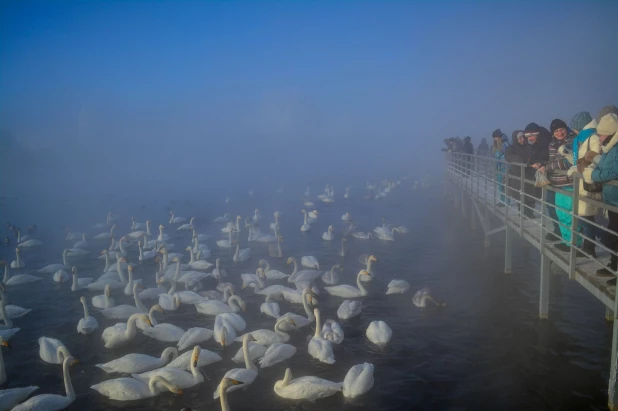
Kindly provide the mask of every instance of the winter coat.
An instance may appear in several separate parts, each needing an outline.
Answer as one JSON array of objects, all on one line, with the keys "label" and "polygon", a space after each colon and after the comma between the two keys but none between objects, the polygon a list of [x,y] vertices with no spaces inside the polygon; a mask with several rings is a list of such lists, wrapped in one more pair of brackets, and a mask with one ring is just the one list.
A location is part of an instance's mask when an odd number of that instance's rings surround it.
[{"label": "winter coat", "polygon": [[561,174],[554,172],[559,170],[567,172],[572,165],[573,154],[568,154],[569,157],[560,153],[562,146],[565,146],[570,151],[575,137],[571,130],[568,130],[567,136],[561,140],[553,138],[548,148],[549,154],[549,160],[544,165],[548,178],[553,186],[558,187],[565,187],[573,184],[573,178],[565,174]]},{"label": "winter coat", "polygon": [[477,149],[477,155],[481,155],[484,156],[488,155],[489,151],[489,146],[485,138],[483,138],[480,143]]},{"label": "winter coat", "polygon": [[[505,160],[508,162],[527,163],[532,151],[530,146],[524,140],[524,144],[520,144],[517,140],[517,135],[521,130],[515,130],[512,135],[511,144],[508,148],[505,153]],[[520,166],[512,165],[509,168],[509,173],[515,175],[520,176]]]},{"label": "winter coat", "polygon": [[[598,121],[594,120],[586,126],[578,135],[574,141],[574,153],[577,146],[577,158],[578,162],[583,159],[585,159],[586,152],[591,151],[601,154],[601,148],[599,138],[594,131]],[[597,214],[599,210],[599,207],[579,200],[578,209],[578,215],[583,216],[593,216]],[[584,183],[583,179],[580,179],[579,186],[579,196],[583,196],[600,201],[602,200],[602,193],[592,193],[584,190]]]},{"label": "winter coat", "polygon": [[[603,154],[596,168],[592,171],[591,178],[593,182],[605,182],[618,179],[618,146],[616,145],[618,142],[618,131],[602,149]],[[618,187],[604,184],[602,193],[604,201],[614,206],[618,206]]]},{"label": "winter coat", "polygon": [[474,149],[472,144],[469,139],[465,139],[467,140],[464,140],[463,151],[464,153],[469,154],[474,154]]},{"label": "winter coat", "polygon": [[[496,145],[495,139],[492,148],[492,154],[495,158],[499,160],[504,160],[506,151],[509,147],[508,139],[506,135],[502,133],[502,137]],[[496,165],[496,169],[499,171],[505,172],[503,163],[498,162]]]}]

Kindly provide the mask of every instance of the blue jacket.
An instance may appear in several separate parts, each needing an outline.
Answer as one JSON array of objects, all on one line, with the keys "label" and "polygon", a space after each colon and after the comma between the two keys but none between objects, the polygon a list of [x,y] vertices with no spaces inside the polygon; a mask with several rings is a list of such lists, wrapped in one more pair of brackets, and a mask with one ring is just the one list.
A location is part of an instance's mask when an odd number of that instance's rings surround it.
[{"label": "blue jacket", "polygon": [[[618,147],[616,144],[618,141],[618,133],[612,137],[610,141],[603,149],[604,152],[599,163],[590,176],[593,182],[606,182],[612,180],[618,180]],[[618,187],[605,184],[604,183],[602,192],[604,201],[614,206],[618,206]]]}]

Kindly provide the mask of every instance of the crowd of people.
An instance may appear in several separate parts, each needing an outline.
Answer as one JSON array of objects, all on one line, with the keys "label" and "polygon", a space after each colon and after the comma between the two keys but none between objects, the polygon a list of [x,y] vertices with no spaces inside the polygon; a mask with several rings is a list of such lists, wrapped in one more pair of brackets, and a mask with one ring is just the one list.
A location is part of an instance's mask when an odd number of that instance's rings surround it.
[{"label": "crowd of people", "polygon": [[[510,138],[498,128],[492,132],[493,145],[489,146],[483,137],[477,148],[476,155],[493,157],[508,162],[496,162],[496,177],[500,190],[500,207],[509,206],[511,199],[518,203],[520,210],[529,218],[536,218],[535,209],[536,202],[541,196],[541,185],[546,184],[572,193],[574,181],[573,175],[576,171],[583,176],[579,181],[579,196],[605,202],[613,206],[618,206],[618,186],[606,183],[618,179],[618,107],[610,105],[601,109],[595,118],[588,112],[579,112],[572,117],[568,124],[562,119],[554,119],[548,129],[535,123],[530,123],[522,130],[514,130]],[[554,246],[561,251],[569,251],[571,243],[571,212],[573,208],[572,195],[546,189],[546,213],[553,221],[553,229],[545,235],[548,241],[562,241]],[[578,205],[578,230],[584,237],[578,235],[574,243],[586,254],[596,257],[596,245],[588,239],[596,239],[598,232],[595,219],[602,211],[599,206],[579,200]],[[470,155],[475,154],[470,137],[461,138],[446,138],[444,151],[464,153],[464,171],[469,175],[474,163]],[[604,231],[601,239],[604,245],[614,252],[618,252],[618,236],[612,233],[618,232],[618,213],[607,210],[608,228],[612,232]],[[618,257],[612,254],[608,266],[597,271],[598,276],[612,277],[611,282],[615,282],[614,272],[618,269]],[[522,169],[524,180],[524,198],[520,198]],[[578,256],[584,255],[577,250]]]}]

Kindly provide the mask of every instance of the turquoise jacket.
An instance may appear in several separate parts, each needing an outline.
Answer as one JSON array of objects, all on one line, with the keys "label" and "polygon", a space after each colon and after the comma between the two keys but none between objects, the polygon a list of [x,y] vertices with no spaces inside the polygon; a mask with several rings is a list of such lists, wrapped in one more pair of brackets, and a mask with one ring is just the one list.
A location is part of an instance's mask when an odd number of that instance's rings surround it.
[{"label": "turquoise jacket", "polygon": [[[618,148],[616,144],[618,141],[618,132],[611,138],[610,142],[603,147],[604,152],[601,157],[601,159],[597,166],[593,171],[591,175],[592,182],[606,182],[612,180],[618,180]],[[603,184],[603,190],[602,192],[604,201],[614,206],[618,206],[618,187],[606,184]]]}]

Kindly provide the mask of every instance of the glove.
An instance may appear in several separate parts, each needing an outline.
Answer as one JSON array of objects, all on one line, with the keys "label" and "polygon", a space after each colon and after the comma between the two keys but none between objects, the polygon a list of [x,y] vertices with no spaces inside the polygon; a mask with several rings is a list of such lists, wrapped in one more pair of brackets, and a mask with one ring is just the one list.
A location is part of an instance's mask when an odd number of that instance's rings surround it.
[{"label": "glove", "polygon": [[574,166],[570,168],[569,169],[567,173],[568,177],[572,177],[573,173],[578,171],[578,167],[576,166]]},{"label": "glove", "polygon": [[582,174],[583,174],[584,181],[589,184],[593,182],[591,177],[593,170],[593,168],[587,167],[589,168],[585,168]]}]

